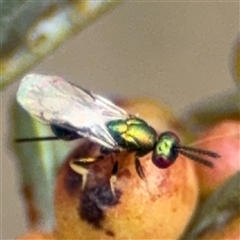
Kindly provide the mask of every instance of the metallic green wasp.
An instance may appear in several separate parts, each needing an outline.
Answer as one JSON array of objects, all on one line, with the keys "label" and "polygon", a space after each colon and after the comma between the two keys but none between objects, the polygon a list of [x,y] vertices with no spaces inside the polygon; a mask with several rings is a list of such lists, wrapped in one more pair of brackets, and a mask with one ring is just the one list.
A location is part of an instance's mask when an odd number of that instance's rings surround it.
[{"label": "metallic green wasp", "polygon": [[182,146],[177,135],[172,132],[167,131],[158,136],[155,130],[147,122],[128,113],[108,100],[94,93],[69,83],[60,77],[56,76],[47,76],[35,74],[24,76],[17,93],[17,101],[28,113],[40,121],[49,124],[55,136],[53,137],[23,139],[17,139],[17,142],[22,142],[38,140],[55,139],[72,140],[80,138],[86,138],[93,142],[97,143],[101,146],[100,153],[122,152],[121,151],[135,152],[135,164],[137,172],[141,178],[145,178],[140,162],[139,158],[153,150],[152,161],[155,166],[159,168],[166,168],[175,162],[179,154],[184,155],[191,159],[212,168],[214,163],[200,157],[199,155],[205,155],[214,158],[220,157],[217,153],[201,149]]}]

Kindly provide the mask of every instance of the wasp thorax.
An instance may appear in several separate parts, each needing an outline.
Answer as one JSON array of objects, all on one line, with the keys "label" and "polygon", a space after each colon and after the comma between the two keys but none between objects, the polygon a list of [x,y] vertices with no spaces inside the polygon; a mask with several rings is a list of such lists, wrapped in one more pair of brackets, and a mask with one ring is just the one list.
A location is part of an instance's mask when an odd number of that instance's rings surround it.
[{"label": "wasp thorax", "polygon": [[166,168],[173,164],[176,159],[178,155],[177,146],[178,146],[180,141],[177,135],[172,132],[165,132],[160,135],[153,152],[152,160],[155,165],[159,168]]}]

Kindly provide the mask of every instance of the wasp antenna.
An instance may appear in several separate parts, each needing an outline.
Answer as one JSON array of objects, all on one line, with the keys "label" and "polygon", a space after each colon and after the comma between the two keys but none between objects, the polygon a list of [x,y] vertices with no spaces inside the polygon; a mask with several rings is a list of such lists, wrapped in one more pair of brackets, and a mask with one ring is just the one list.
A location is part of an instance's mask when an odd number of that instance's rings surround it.
[{"label": "wasp antenna", "polygon": [[30,142],[39,141],[45,141],[54,140],[58,140],[60,139],[54,136],[48,136],[46,137],[39,137],[27,138],[23,138],[15,139],[15,142],[18,143]]},{"label": "wasp antenna", "polygon": [[213,163],[205,159],[199,157],[190,153],[183,151],[180,149],[178,149],[178,152],[183,155],[192,160],[202,164],[208,167],[212,168],[214,167]]},{"label": "wasp antenna", "polygon": [[219,158],[221,157],[218,153],[202,149],[189,147],[185,146],[179,146],[176,148],[181,149],[187,151],[193,152],[204,155],[214,158]]}]

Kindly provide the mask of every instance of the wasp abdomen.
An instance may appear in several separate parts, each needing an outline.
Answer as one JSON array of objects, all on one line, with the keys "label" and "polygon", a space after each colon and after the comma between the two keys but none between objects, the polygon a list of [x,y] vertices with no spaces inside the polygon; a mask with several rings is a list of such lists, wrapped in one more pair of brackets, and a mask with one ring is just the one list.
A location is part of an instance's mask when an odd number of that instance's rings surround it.
[{"label": "wasp abdomen", "polygon": [[80,138],[82,137],[78,135],[76,131],[72,131],[67,129],[54,124],[50,124],[52,131],[55,135],[57,138],[62,139],[66,141],[68,141]]}]

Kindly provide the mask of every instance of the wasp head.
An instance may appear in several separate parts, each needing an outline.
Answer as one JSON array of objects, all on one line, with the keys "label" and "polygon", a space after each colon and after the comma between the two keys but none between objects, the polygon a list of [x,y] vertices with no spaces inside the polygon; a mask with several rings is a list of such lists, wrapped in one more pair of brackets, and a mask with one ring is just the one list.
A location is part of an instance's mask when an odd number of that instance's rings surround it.
[{"label": "wasp head", "polygon": [[159,137],[154,149],[152,159],[153,163],[159,168],[166,168],[173,164],[175,161],[178,155],[178,152],[176,147],[178,146],[180,141],[177,135],[172,132],[163,132]]}]

